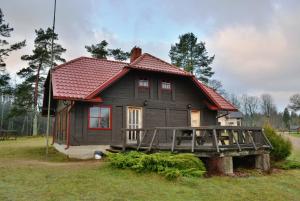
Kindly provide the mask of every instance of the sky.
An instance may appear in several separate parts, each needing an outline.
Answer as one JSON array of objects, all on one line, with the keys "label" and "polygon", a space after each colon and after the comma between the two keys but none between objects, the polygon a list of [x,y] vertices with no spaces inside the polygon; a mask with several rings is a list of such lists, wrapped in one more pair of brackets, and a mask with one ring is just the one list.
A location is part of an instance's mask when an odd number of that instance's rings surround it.
[{"label": "sky", "polygon": [[[149,0],[145,1],[137,0],[57,0],[56,31],[59,36],[59,43],[68,50],[63,56],[68,60],[81,56],[89,56],[84,47],[105,40],[109,43],[109,48],[121,48],[129,52],[134,45],[141,47],[146,52],[170,62],[168,55],[171,45],[178,42],[178,36],[191,31],[197,36],[199,41],[205,41],[209,55],[216,55],[212,66],[215,73],[213,78],[222,81],[225,91],[239,95],[246,94],[259,96],[264,93],[271,94],[280,111],[289,103],[289,97],[293,94],[300,92],[300,8],[300,1],[296,0],[203,0]],[[27,46],[21,50],[13,53],[6,59],[7,69],[11,74],[26,66],[25,62],[21,61],[20,56],[31,52],[33,48],[33,41],[35,37],[34,29],[52,27],[53,9],[53,0],[1,0],[1,8],[6,20],[14,29],[12,36],[8,41],[15,42],[26,39]]]}]

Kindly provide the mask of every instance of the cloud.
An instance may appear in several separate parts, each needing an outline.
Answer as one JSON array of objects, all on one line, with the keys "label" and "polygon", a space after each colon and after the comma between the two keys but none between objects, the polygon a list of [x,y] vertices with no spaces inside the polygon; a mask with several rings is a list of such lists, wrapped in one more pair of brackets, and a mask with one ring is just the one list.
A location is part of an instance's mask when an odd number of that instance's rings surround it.
[{"label": "cloud", "polygon": [[289,12],[282,9],[273,16],[272,21],[268,25],[268,29],[260,29],[253,25],[228,26],[215,32],[212,36],[207,38],[208,44],[210,49],[215,52],[216,56],[214,66],[217,73],[216,76],[223,81],[226,89],[239,94],[244,93],[251,93],[255,95],[262,93],[269,93],[274,96],[276,100],[280,103],[281,108],[285,106],[288,102],[289,96],[300,91],[299,79],[300,69],[300,41],[299,37],[300,33],[300,22],[297,20],[300,16],[300,12]]},{"label": "cloud", "polygon": [[[169,61],[168,53],[171,45],[178,41],[178,35],[188,32],[194,32],[200,40],[206,42],[209,54],[215,54],[216,58],[213,65],[215,72],[215,77],[223,82],[224,88],[229,92],[233,92],[238,94],[245,93],[256,95],[263,93],[270,93],[281,107],[287,105],[289,96],[294,93],[300,92],[299,78],[300,54],[300,4],[298,0],[254,0],[250,1],[228,0],[212,0],[208,1],[202,0],[151,0],[147,1],[131,0],[124,1],[118,0],[111,1],[99,0],[58,0],[57,12],[56,31],[59,35],[59,43],[68,50],[64,56],[68,60],[84,55],[89,55],[83,46],[97,43],[103,40],[108,40],[110,48],[121,48],[128,51],[135,45],[140,46],[144,51]],[[6,61],[8,65],[8,71],[14,73],[27,64],[20,60],[20,56],[31,52],[35,35],[34,30],[40,28],[45,28],[52,25],[52,15],[53,1],[28,0],[24,1],[12,0],[1,2],[1,7],[5,15],[5,19],[15,28],[11,38],[12,42],[27,40],[27,46],[21,50],[13,53]]]}]

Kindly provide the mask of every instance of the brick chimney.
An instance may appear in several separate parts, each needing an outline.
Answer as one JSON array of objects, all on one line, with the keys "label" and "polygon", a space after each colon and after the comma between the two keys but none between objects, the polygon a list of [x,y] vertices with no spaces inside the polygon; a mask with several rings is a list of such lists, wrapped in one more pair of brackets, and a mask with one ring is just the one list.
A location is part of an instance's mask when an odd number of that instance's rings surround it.
[{"label": "brick chimney", "polygon": [[130,58],[130,63],[131,63],[136,60],[136,59],[142,55],[142,49],[136,46],[132,48]]}]

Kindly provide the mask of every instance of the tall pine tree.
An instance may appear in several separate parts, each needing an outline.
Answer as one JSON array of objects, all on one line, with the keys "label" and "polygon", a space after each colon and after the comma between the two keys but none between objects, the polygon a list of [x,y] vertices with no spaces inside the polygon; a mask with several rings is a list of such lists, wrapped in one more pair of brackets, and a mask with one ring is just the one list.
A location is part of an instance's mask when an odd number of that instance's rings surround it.
[{"label": "tall pine tree", "polygon": [[8,56],[10,52],[17,50],[25,46],[25,40],[21,42],[18,42],[13,44],[9,44],[9,42],[5,39],[11,37],[11,33],[14,29],[10,27],[8,23],[5,23],[4,16],[0,7],[0,67],[5,67],[6,65],[4,61],[4,58]]},{"label": "tall pine tree", "polygon": [[201,81],[207,84],[210,79],[214,73],[212,70],[211,65],[214,59],[214,56],[208,56],[207,49],[206,51],[205,43],[200,41],[199,43],[197,37],[192,33],[187,33],[179,36],[179,42],[172,45],[169,54],[172,64],[177,65],[175,66],[181,67],[185,70],[193,74]]},{"label": "tall pine tree", "polygon": [[285,128],[289,129],[290,127],[290,118],[291,120],[290,114],[288,108],[285,108],[283,114],[283,118],[282,116],[283,120],[284,123],[285,127]]},{"label": "tall pine tree", "polygon": [[[21,59],[28,62],[28,67],[22,69],[17,73],[24,81],[21,85],[17,86],[21,89],[25,89],[30,90],[30,86],[34,89],[33,98],[33,112],[34,116],[33,121],[33,135],[37,135],[37,121],[38,103],[39,97],[42,87],[41,88],[42,83],[45,79],[43,75],[44,72],[47,72],[51,65],[51,48],[52,36],[56,42],[58,39],[58,35],[53,32],[51,28],[45,30],[41,29],[35,31],[36,35],[35,39],[34,44],[33,54],[29,55],[22,55]],[[61,45],[54,42],[53,49],[54,59],[54,65],[58,65],[56,62],[65,62],[65,59],[60,56],[66,51]],[[26,94],[25,92],[21,93],[20,91],[20,95]],[[29,104],[32,102],[28,102]],[[26,108],[30,108],[29,106]]]},{"label": "tall pine tree", "polygon": [[104,40],[99,43],[94,45],[89,46],[85,46],[86,50],[90,53],[91,53],[92,57],[100,59],[107,59],[107,57],[112,57],[116,60],[123,61],[127,60],[130,56],[130,53],[124,51],[119,48],[115,49],[108,49],[108,42],[105,40]]}]

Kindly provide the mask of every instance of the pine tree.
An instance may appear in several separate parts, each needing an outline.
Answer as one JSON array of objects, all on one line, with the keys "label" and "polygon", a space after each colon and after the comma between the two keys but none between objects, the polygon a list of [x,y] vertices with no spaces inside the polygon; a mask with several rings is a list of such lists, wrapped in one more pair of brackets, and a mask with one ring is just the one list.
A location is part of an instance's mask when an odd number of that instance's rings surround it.
[{"label": "pine tree", "polygon": [[[46,30],[40,29],[35,31],[36,37],[34,43],[33,55],[22,55],[21,59],[28,62],[28,67],[22,69],[17,73],[24,81],[23,85],[19,86],[25,88],[30,91],[30,85],[33,86],[34,91],[33,96],[33,112],[34,116],[33,123],[33,135],[37,135],[37,115],[38,107],[37,109],[39,97],[42,88],[41,84],[45,79],[42,74],[50,68],[51,64],[51,48],[52,36],[54,39],[54,41],[58,40],[58,35],[51,30],[51,27]],[[65,62],[65,59],[60,56],[66,51],[60,44],[54,43],[53,47],[54,61],[54,65],[57,65],[56,62]],[[24,95],[21,92],[20,95]],[[28,102],[29,104],[32,102]],[[30,108],[29,106],[26,108]]]},{"label": "pine tree", "polygon": [[290,118],[291,120],[290,114],[287,107],[286,109],[285,107],[283,114],[283,118],[282,116],[285,127],[286,128],[288,129],[290,126]]},{"label": "pine tree", "polygon": [[179,36],[179,43],[175,43],[175,45],[172,45],[169,54],[172,64],[177,65],[175,66],[181,67],[185,70],[192,73],[201,81],[207,84],[210,79],[214,73],[212,70],[211,65],[214,59],[214,56],[209,57],[204,42],[197,42],[197,37],[192,33],[187,33]]},{"label": "pine tree", "polygon": [[109,49],[109,54],[116,60],[123,61],[127,60],[130,56],[130,53],[129,52],[125,52],[123,51],[119,48],[115,49]]},{"label": "pine tree", "polygon": [[95,58],[102,59],[107,59],[108,53],[107,47],[108,43],[104,40],[99,43],[95,45],[87,46],[85,46],[86,50],[90,53],[91,53],[91,56]]},{"label": "pine tree", "polygon": [[9,53],[13,51],[17,50],[25,46],[25,39],[24,41],[15,43],[10,45],[8,41],[4,38],[9,38],[11,35],[11,33],[14,29],[9,26],[9,24],[5,24],[4,16],[2,12],[1,7],[0,9],[0,49],[0,67],[5,68],[6,65],[4,61],[5,57],[9,56]]},{"label": "pine tree", "polygon": [[110,56],[112,57],[116,60],[123,61],[127,60],[130,56],[130,53],[128,52],[123,51],[119,48],[115,49],[109,49],[107,48],[108,44],[108,42],[104,40],[99,43],[98,44],[89,46],[85,46],[86,50],[90,53],[92,57],[100,59],[108,59],[106,58]]}]

